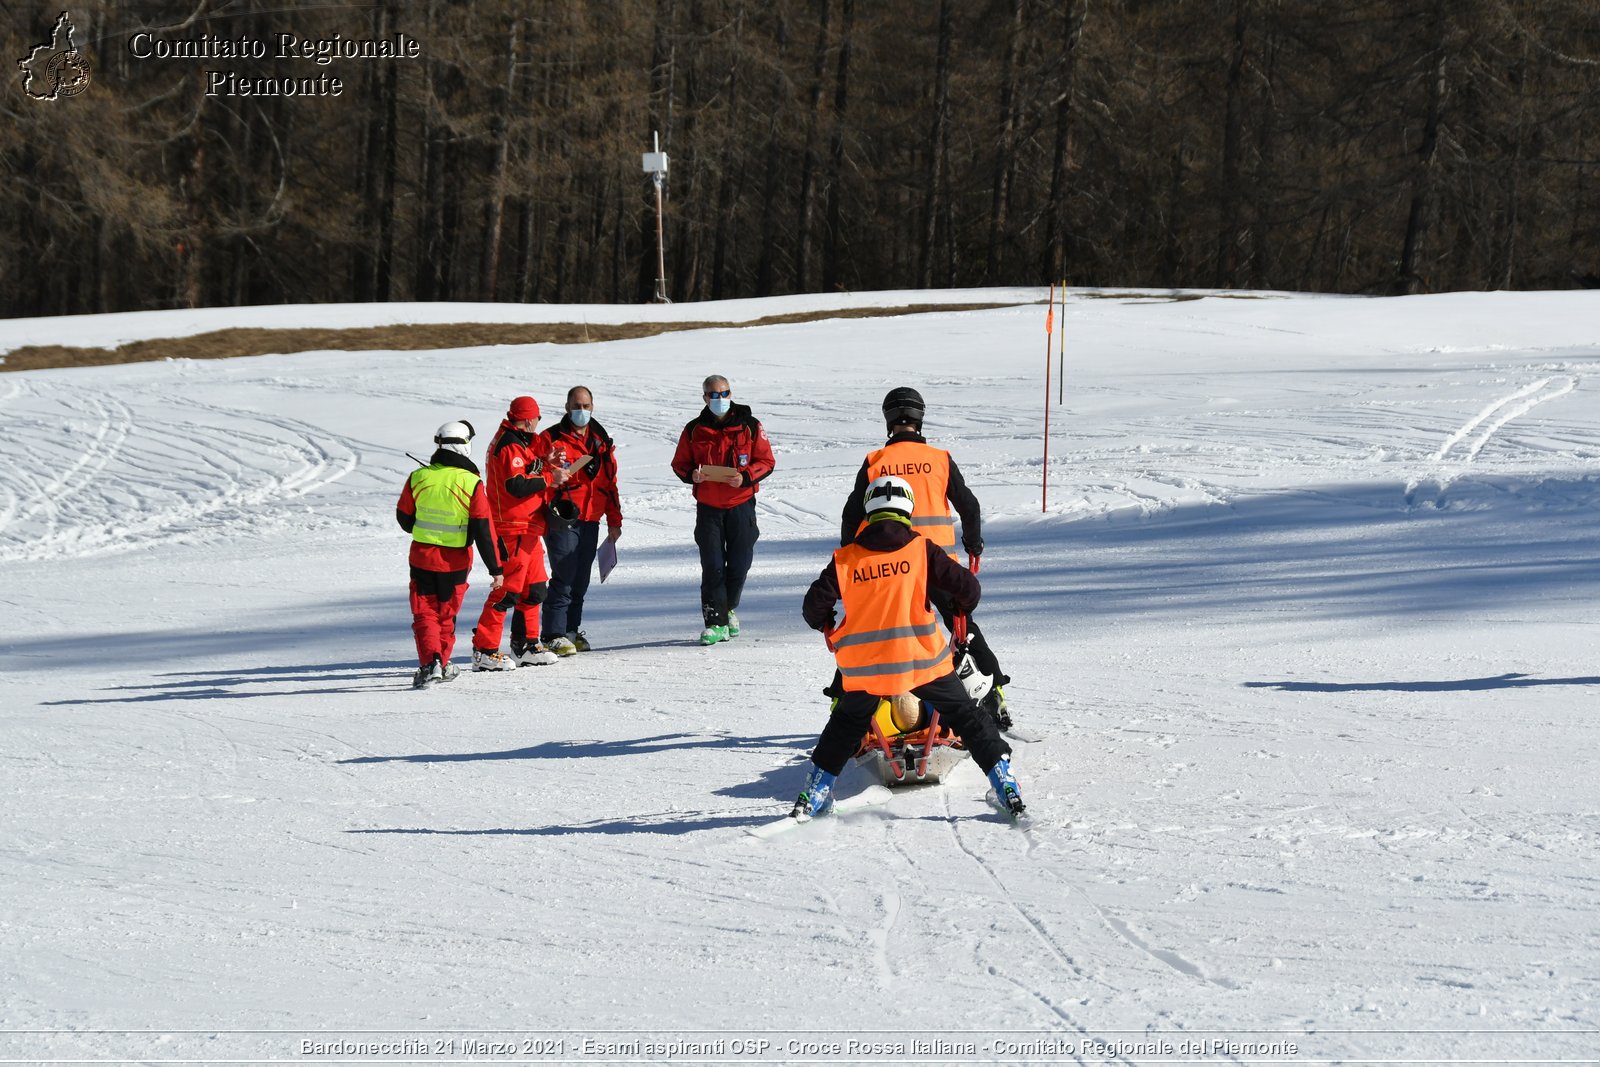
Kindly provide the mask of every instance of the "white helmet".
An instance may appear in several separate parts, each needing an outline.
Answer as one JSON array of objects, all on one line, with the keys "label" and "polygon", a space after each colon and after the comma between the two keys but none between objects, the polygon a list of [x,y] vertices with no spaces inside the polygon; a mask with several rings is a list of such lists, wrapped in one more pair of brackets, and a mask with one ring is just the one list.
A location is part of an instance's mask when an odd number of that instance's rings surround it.
[{"label": "white helmet", "polygon": [[470,422],[463,420],[449,422],[440,426],[433,438],[435,444],[441,448],[450,450],[464,456],[470,456],[470,444],[475,432]]},{"label": "white helmet", "polygon": [[871,482],[867,489],[863,499],[867,515],[884,510],[898,511],[907,516],[912,515],[914,508],[914,494],[911,485],[903,479],[893,476],[882,476]]}]

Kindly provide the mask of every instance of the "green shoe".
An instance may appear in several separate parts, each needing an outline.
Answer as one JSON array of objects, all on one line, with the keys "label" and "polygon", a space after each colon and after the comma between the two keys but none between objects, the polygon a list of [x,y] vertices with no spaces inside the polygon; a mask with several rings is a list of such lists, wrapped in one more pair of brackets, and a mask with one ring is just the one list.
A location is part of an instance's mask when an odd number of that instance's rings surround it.
[{"label": "green shoe", "polygon": [[710,646],[716,643],[729,640],[729,631],[727,626],[716,625],[705,627],[699,636],[699,643],[704,646]]},{"label": "green shoe", "polygon": [[728,614],[727,635],[729,639],[739,636],[740,631],[740,627],[738,618],[736,612],[730,610]]}]

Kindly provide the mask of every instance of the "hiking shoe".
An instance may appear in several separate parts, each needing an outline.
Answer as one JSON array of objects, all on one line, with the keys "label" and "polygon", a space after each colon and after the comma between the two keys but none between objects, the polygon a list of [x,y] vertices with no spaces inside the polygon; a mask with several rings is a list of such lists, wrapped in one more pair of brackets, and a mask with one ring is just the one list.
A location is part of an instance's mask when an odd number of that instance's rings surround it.
[{"label": "hiking shoe", "polygon": [[994,790],[997,803],[1004,808],[1014,817],[1022,815],[1025,809],[1017,784],[1009,765],[1009,758],[1001,758],[989,772],[988,777]]},{"label": "hiking shoe", "polygon": [[516,664],[520,666],[541,665],[549,665],[558,661],[558,655],[540,641],[526,646],[516,658]]},{"label": "hiking shoe", "polygon": [[424,689],[443,679],[439,658],[435,656],[434,660],[428,664],[420,666],[414,675],[412,685],[414,689]]},{"label": "hiking shoe", "polygon": [[712,625],[704,628],[699,636],[699,643],[704,646],[710,646],[716,643],[729,640],[728,626]]},{"label": "hiking shoe", "polygon": [[508,656],[496,650],[486,650],[473,648],[473,670],[478,671],[505,671],[515,669],[517,663]]},{"label": "hiking shoe", "polygon": [[568,631],[565,636],[566,640],[570,641],[577,652],[587,652],[591,650],[591,646],[587,639],[583,630],[578,629],[576,630]]},{"label": "hiking shoe", "polygon": [[738,617],[735,611],[729,610],[728,615],[727,632],[730,639],[736,637],[740,634],[740,626]]},{"label": "hiking shoe", "polygon": [[791,818],[805,820],[825,813],[833,807],[832,789],[836,776],[813,764],[806,782],[790,813]]},{"label": "hiking shoe", "polygon": [[551,638],[544,642],[544,646],[551,653],[558,657],[568,657],[576,654],[579,650],[575,644],[565,634]]}]

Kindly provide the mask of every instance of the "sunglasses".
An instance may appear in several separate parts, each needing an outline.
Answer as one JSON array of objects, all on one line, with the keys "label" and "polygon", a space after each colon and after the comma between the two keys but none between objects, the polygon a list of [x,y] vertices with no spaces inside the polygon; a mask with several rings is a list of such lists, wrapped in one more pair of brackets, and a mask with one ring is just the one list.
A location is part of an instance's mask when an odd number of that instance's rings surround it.
[{"label": "sunglasses", "polygon": [[711,399],[730,398],[732,392],[729,388],[728,390],[706,392],[704,395],[707,400]]}]

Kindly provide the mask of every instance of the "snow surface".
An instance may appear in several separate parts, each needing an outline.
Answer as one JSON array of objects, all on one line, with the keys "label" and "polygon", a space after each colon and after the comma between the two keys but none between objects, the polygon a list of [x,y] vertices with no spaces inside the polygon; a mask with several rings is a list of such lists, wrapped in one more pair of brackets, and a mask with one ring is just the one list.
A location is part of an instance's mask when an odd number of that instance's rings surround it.
[{"label": "snow surface", "polygon": [[[413,1061],[463,1059],[464,1041],[548,1030],[582,1063],[581,1040],[717,1040],[743,1029],[780,1042],[761,1055],[679,1054],[678,1062],[897,1059],[782,1042],[971,1040],[974,1055],[908,1054],[900,1062],[1178,1062],[1134,1043],[1292,1041],[1294,1054],[1260,1056],[1237,1045],[1192,1060],[1234,1063],[1593,1057],[1600,1046],[1600,734],[1600,293],[1461,294],[1395,299],[1075,293],[1066,316],[1066,403],[1051,414],[1048,509],[1039,506],[1046,336],[1041,306],[704,331],[605,344],[291,355],[0,374],[0,670],[0,1060],[309,1060],[300,1040],[449,1041]],[[983,624],[1015,682],[1007,690],[1018,722],[1046,736],[1014,759],[1037,829],[1020,834],[986,807],[976,767],[867,811],[763,843],[740,831],[786,810],[825,714],[830,655],[799,617],[801,594],[836,542],[839,510],[864,452],[880,443],[880,394],[902,383],[925,392],[931,440],[951,450],[986,507]],[[531,391],[550,412],[581,381],[620,445],[626,523],[618,571],[588,599],[589,655],[415,693],[397,492],[438,423],[466,416],[487,434],[510,396]],[[667,460],[710,372],[724,373],[769,429],[779,464],[759,496],[762,533],[736,642],[700,649],[692,507]],[[658,318],[656,308],[347,305],[0,322],[0,351],[25,343],[104,344],[239,325]],[[808,297],[671,308],[686,319],[738,320],[851,303]],[[950,294],[865,294],[853,306],[951,300]],[[1041,301],[1042,289],[960,296],[960,300]],[[477,570],[457,649],[488,588]]]}]

